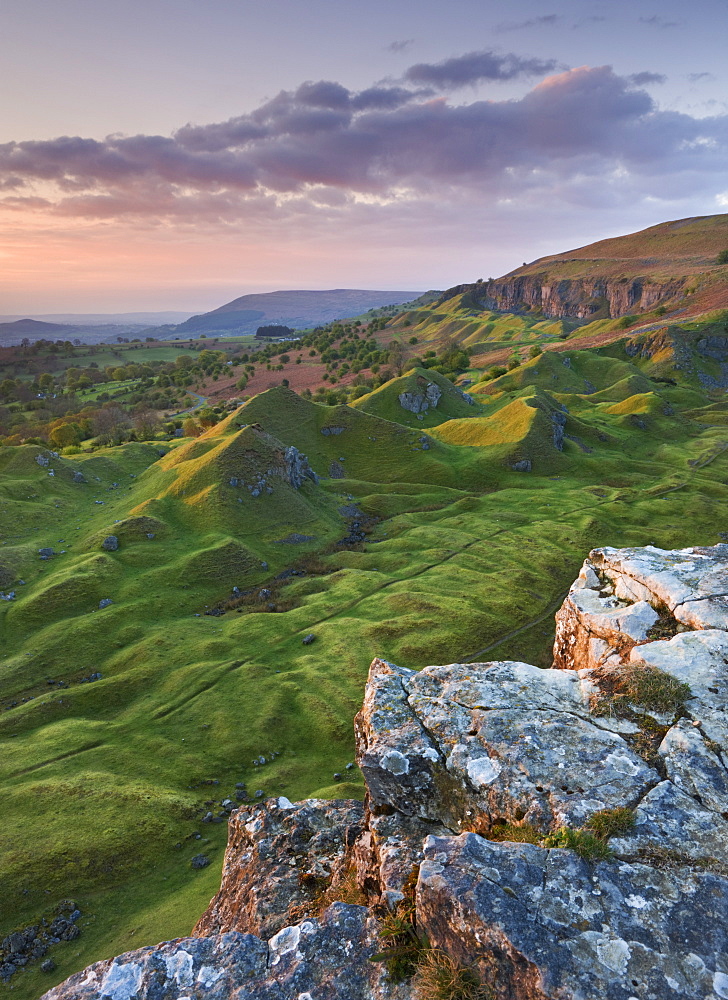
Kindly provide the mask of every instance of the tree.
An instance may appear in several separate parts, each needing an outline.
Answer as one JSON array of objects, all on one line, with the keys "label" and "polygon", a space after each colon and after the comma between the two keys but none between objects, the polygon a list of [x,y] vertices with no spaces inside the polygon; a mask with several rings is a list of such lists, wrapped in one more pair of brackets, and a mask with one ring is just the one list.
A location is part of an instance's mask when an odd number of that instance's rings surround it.
[{"label": "tree", "polygon": [[535,344],[530,347],[529,352],[529,357],[534,358],[538,357],[542,353],[542,349],[540,345]]},{"label": "tree", "polygon": [[201,424],[205,427],[211,427],[217,423],[217,417],[214,411],[211,407],[205,407],[197,412],[198,418]]},{"label": "tree", "polygon": [[390,365],[396,369],[398,375],[402,375],[402,369],[404,361],[404,350],[401,344],[397,341],[394,340],[390,342],[388,349],[389,356],[388,360]]},{"label": "tree", "polygon": [[723,249],[718,255],[716,263],[720,265],[728,264],[728,249]]},{"label": "tree", "polygon": [[118,444],[126,438],[128,429],[131,425],[131,421],[127,413],[119,406],[115,404],[110,404],[98,411],[93,420],[93,431],[102,443],[111,443]]},{"label": "tree", "polygon": [[192,417],[187,417],[182,426],[184,436],[191,437],[197,437],[201,433],[201,429]]},{"label": "tree", "polygon": [[60,449],[74,445],[80,444],[83,439],[83,432],[78,423],[73,422],[65,423],[53,428],[50,432],[50,441],[55,447]]},{"label": "tree", "polygon": [[134,428],[140,440],[152,440],[161,428],[161,422],[156,411],[144,406],[143,408],[135,412],[133,419]]}]

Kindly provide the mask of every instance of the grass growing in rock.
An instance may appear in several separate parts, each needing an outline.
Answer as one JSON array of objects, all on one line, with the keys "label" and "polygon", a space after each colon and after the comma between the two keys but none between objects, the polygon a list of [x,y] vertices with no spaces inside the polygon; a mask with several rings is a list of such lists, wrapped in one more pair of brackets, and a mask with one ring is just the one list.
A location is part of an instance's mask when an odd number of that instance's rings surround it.
[{"label": "grass growing in rock", "polygon": [[[584,378],[605,392],[630,361],[581,351],[560,392],[551,370],[529,362],[519,383],[482,395],[472,417],[455,414],[429,431],[360,408],[316,405],[281,387],[263,393],[198,438],[164,446],[134,443],[37,465],[38,445],[0,449],[0,587],[16,596],[0,603],[3,649],[0,664],[0,786],[3,792],[0,939],[70,896],[83,912],[78,939],[53,949],[58,971],[47,978],[32,964],[13,978],[14,996],[27,1000],[92,961],[188,932],[218,886],[227,824],[201,822],[244,782],[246,794],[352,797],[363,795],[361,775],[345,767],[353,758],[352,719],[360,704],[369,663],[375,654],[407,667],[498,657],[548,664],[555,609],[592,546],[715,544],[719,512],[728,498],[726,452],[694,466],[687,463],[713,453],[722,430],[683,415],[710,402],[696,389],[653,382],[653,390],[674,412],[639,412],[642,428],[585,391]],[[303,451],[322,480],[294,491],[275,472],[283,445]],[[561,452],[554,445],[551,416],[563,404],[568,410]],[[342,545],[354,521],[369,518],[372,531],[361,542]],[[119,537],[118,551],[103,551],[100,543],[111,533]],[[201,852],[213,862],[199,871],[189,864]],[[530,474],[511,468],[524,457],[533,461]],[[257,613],[270,602],[280,606],[278,613]],[[48,547],[56,554],[42,561],[37,550]],[[254,476],[267,484],[253,497]],[[250,593],[237,605],[233,588]],[[204,613],[231,606],[221,617]]]},{"label": "grass growing in rock", "polygon": [[599,811],[593,814],[583,829],[562,827],[545,835],[532,825],[524,822],[494,824],[487,833],[487,839],[498,842],[527,843],[548,848],[564,848],[572,850],[585,860],[592,862],[608,860],[613,856],[606,841],[613,836],[623,835],[631,829],[635,822],[633,811],[627,808],[616,808]]},{"label": "grass growing in rock", "polygon": [[460,965],[442,950],[432,949],[426,952],[418,964],[412,983],[414,995],[418,1000],[495,1000],[495,992],[480,981],[477,971]]},{"label": "grass growing in rock", "polygon": [[675,715],[684,710],[686,701],[691,695],[690,686],[651,665],[638,661],[623,665],[617,669],[605,673],[598,679],[602,690],[596,697],[593,704],[594,714],[634,714],[635,709]]},{"label": "grass growing in rock", "polygon": [[613,854],[604,839],[586,830],[563,827],[544,837],[541,845],[548,848],[563,848],[571,850],[584,860],[593,863],[610,860]]}]

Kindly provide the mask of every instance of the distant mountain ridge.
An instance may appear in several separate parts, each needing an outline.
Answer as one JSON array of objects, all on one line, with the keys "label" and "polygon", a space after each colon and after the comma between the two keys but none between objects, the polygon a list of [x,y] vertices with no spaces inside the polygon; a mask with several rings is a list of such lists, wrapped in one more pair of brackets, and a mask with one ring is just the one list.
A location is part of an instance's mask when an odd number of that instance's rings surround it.
[{"label": "distant mountain ridge", "polygon": [[157,336],[197,335],[201,333],[236,334],[254,333],[258,326],[276,323],[300,329],[358,315],[372,309],[411,301],[422,295],[423,291],[366,290],[360,289],[332,289],[328,290],[282,290],[273,292],[247,294],[231,301],[210,312],[193,317],[166,332],[158,331]]}]

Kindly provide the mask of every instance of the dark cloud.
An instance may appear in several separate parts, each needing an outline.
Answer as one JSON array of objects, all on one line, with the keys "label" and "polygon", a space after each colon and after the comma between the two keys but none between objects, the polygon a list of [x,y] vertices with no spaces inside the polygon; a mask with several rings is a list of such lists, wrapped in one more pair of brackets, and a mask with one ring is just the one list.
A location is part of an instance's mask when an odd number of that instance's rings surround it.
[{"label": "dark cloud", "polygon": [[[584,67],[548,77],[519,99],[476,101],[456,105],[408,87],[379,85],[355,93],[331,81],[306,82],[294,91],[283,91],[248,114],[208,125],[186,125],[171,136],[109,136],[102,141],[78,137],[0,145],[0,184],[7,192],[3,205],[16,208],[33,204],[45,213],[69,216],[201,219],[229,226],[239,219],[279,223],[283,220],[374,216],[447,204],[589,205],[593,207],[665,197],[674,199],[681,190],[720,192],[724,188],[728,153],[728,114],[701,117],[660,109],[639,82],[654,82],[655,74],[616,75],[610,67]],[[439,66],[447,79],[467,79],[466,66],[453,59]],[[467,58],[471,74],[484,71],[481,54]]]},{"label": "dark cloud", "polygon": [[405,73],[405,80],[411,83],[433,86],[440,90],[455,89],[487,80],[494,81],[506,81],[521,77],[542,76],[555,70],[558,64],[555,60],[542,60],[534,58],[524,58],[511,53],[499,54],[492,51],[480,51],[448,59],[436,64],[422,63],[411,66]]},{"label": "dark cloud", "polygon": [[643,16],[639,17],[639,22],[646,25],[663,29],[668,28],[680,27],[680,22],[676,21],[672,21],[660,15],[653,15],[648,17]]},{"label": "dark cloud", "polygon": [[392,42],[385,47],[387,51],[395,53],[403,52],[410,48],[414,42],[414,39],[407,39],[403,40],[396,40]]},{"label": "dark cloud", "polygon": [[665,75],[647,71],[643,71],[638,73],[632,74],[627,78],[630,82],[636,86],[645,86],[651,84],[662,84],[666,82],[667,78]]},{"label": "dark cloud", "polygon": [[518,22],[502,22],[496,25],[495,30],[500,33],[518,31],[538,27],[542,27],[555,26],[563,22],[564,18],[560,15],[554,13],[550,13]]},{"label": "dark cloud", "polygon": [[714,81],[715,77],[712,73],[705,71],[701,72],[693,73],[688,74],[688,79],[690,82],[709,81]]}]

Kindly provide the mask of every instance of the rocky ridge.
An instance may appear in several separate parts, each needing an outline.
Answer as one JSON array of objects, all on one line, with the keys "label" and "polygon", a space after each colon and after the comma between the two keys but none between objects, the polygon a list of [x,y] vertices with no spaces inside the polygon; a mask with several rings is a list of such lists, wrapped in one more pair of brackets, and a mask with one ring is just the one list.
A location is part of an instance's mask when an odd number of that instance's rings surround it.
[{"label": "rocky ridge", "polygon": [[[544,670],[522,662],[458,663],[412,671],[378,659],[371,666],[362,709],[355,720],[357,759],[367,785],[366,802],[312,800],[293,804],[284,798],[242,807],[232,814],[221,888],[191,936],[94,964],[47,993],[46,1000],[230,998],[252,1000],[402,1000],[417,996],[417,979],[394,982],[381,958],[383,943],[409,947],[416,963],[422,936],[457,963],[474,969],[492,996],[504,1000],[669,1000],[727,1000],[726,915],[728,908],[728,544],[679,550],[602,548],[592,551],[558,614],[553,668]],[[414,933],[381,939],[394,915]]]}]

